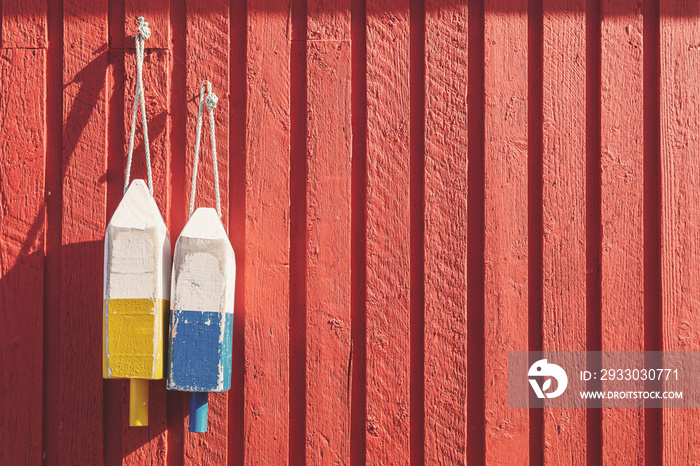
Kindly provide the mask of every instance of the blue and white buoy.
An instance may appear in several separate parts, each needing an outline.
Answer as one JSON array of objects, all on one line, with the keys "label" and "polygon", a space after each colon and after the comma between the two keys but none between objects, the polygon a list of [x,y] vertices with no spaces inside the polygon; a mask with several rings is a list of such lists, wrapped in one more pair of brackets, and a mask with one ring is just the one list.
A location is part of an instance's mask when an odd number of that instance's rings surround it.
[{"label": "blue and white buoy", "polygon": [[209,392],[222,392],[230,389],[233,333],[233,315],[235,276],[235,257],[225,230],[213,208],[199,208],[194,213],[180,235],[174,253],[171,291],[170,348],[168,364],[167,389],[190,392],[190,432],[207,432],[207,401]]}]

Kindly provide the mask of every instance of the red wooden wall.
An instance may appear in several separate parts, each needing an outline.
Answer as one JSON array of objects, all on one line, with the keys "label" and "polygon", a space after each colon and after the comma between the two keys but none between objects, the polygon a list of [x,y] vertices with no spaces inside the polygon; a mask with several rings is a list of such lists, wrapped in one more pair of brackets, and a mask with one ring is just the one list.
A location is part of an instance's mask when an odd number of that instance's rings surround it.
[{"label": "red wooden wall", "polygon": [[[694,0],[236,0],[3,0],[1,5],[0,190],[0,464],[287,464],[617,464],[690,464],[700,462],[699,412],[691,410],[516,410],[506,407],[508,350],[700,350],[700,243],[700,3]],[[127,134],[135,82],[133,36],[138,15],[145,16],[154,34],[147,42],[145,77],[156,199],[175,241],[187,218],[199,81],[210,79],[218,96],[217,134],[224,217],[238,261],[232,391],[211,397],[209,433],[189,434],[185,396],[151,382],[149,428],[128,428],[127,382],[101,380],[102,242],[106,223],[121,198]],[[199,202],[213,202],[210,151],[205,145]],[[144,177],[143,144],[137,139],[135,176]]]}]

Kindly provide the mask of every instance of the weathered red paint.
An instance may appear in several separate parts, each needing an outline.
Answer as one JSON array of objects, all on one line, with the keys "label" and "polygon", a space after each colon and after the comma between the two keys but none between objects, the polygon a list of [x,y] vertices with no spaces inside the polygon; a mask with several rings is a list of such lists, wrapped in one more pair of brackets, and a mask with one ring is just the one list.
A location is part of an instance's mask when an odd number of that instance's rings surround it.
[{"label": "weathered red paint", "polygon": [[467,361],[466,348],[467,326],[466,256],[467,236],[467,34],[467,6],[465,1],[454,5],[452,1],[432,0],[426,3],[425,20],[425,151],[424,174],[425,203],[424,278],[425,293],[424,316],[424,402],[425,462],[436,464],[443,463],[466,464],[467,418]]},{"label": "weathered red paint", "polygon": [[46,3],[40,0],[30,0],[18,2],[7,0],[3,0],[2,5],[2,19],[3,23],[2,34],[2,48],[9,48],[32,49],[46,49],[48,45],[47,7]]},{"label": "weathered red paint", "polygon": [[503,395],[508,389],[508,352],[528,349],[528,314],[522,311],[528,307],[528,159],[527,155],[528,145],[528,28],[526,15],[502,14],[502,10],[526,11],[528,2],[520,0],[485,0],[484,58],[485,102],[484,168],[485,178],[484,262],[485,266],[484,291],[484,350],[490,363],[485,365],[485,460],[487,464],[509,463],[527,464],[529,456],[529,410],[509,408]]},{"label": "weathered red paint", "polygon": [[[554,1],[544,0],[543,5],[543,130],[542,137],[543,253],[542,288],[544,305],[542,312],[542,341],[544,351],[582,351],[586,349],[586,255],[585,232],[586,194],[585,190],[586,170],[586,84],[585,80],[586,50],[585,4],[583,0]],[[544,462],[548,464],[586,464],[586,409],[544,409]]]},{"label": "weathered red paint", "polygon": [[352,360],[350,341],[351,245],[351,166],[352,156],[350,22],[348,1],[327,2],[308,1],[307,10],[306,43],[306,136],[306,217],[305,221],[306,295],[306,329],[305,464],[348,464],[350,460],[350,371]]},{"label": "weathered red paint", "polygon": [[[700,82],[697,78],[700,67],[698,48],[700,41],[700,3],[677,1],[661,2],[660,49],[661,74],[660,79],[660,103],[661,185],[662,189],[661,228],[662,305],[663,321],[663,351],[700,351],[698,336],[700,325],[695,304],[700,296],[697,236],[700,225],[700,192],[697,181],[700,164],[700,139],[697,134],[700,123]],[[695,433],[700,417],[697,410],[665,410],[663,414],[663,464],[692,464],[700,462],[700,437]]]},{"label": "weathered red paint", "polygon": [[[655,464],[700,462],[700,445],[692,433],[698,417],[693,411],[632,410],[516,412],[506,406],[507,350],[543,349],[697,350],[695,239],[699,223],[696,191],[700,89],[697,81],[700,6],[687,2],[636,2],[524,2],[520,0],[448,1],[328,1],[312,0],[240,2],[100,0],[2,1],[0,124],[0,357],[0,393],[6,408],[0,411],[0,463],[93,464],[349,464],[448,463],[582,464],[598,461]],[[134,86],[133,33],[136,16],[144,15],[154,33],[147,43],[145,78],[156,200],[175,240],[186,219],[200,81],[211,79],[220,102],[215,114],[224,215],[239,262],[233,391],[212,397],[208,434],[186,433],[185,398],[152,381],[149,428],[127,428],[128,391],[123,381],[103,381],[100,375],[102,238],[107,220],[120,200]],[[213,203],[211,157],[205,120],[198,204]],[[138,130],[132,177],[146,176],[142,145]]]},{"label": "weathered red paint", "polygon": [[103,238],[106,225],[106,185],[104,181],[107,165],[107,103],[106,94],[108,55],[108,4],[106,0],[89,1],[66,0],[63,11],[63,84],[62,229],[60,303],[53,311],[60,313],[60,361],[58,385],[60,426],[56,461],[62,463],[100,463],[103,457],[103,383],[99,381],[98,357],[96,353],[100,351],[101,330]]},{"label": "weathered red paint", "polygon": [[281,0],[258,1],[248,0],[247,75],[248,79],[246,157],[246,211],[245,288],[245,378],[244,407],[245,463],[283,464],[289,460],[289,333],[290,303],[289,295],[290,223],[290,68],[291,30],[288,13],[289,3]]},{"label": "weathered red paint", "polygon": [[366,282],[366,461],[370,464],[406,463],[409,455],[409,325],[410,319],[409,296],[409,244],[409,178],[409,2],[405,0],[367,1],[367,119]]},{"label": "weathered red paint", "polygon": [[[643,287],[644,283],[643,256],[643,210],[644,194],[643,157],[644,135],[636,129],[643,127],[643,93],[642,28],[641,5],[635,1],[622,1],[605,0],[602,6],[600,74],[600,101],[601,245],[600,257],[601,293],[601,350],[606,351],[644,351]],[[606,463],[616,462],[620,458],[644,458],[644,418],[642,409],[604,409],[602,415],[602,460]],[[598,270],[589,268],[588,272],[597,274]]]},{"label": "weathered red paint", "polygon": [[46,157],[46,50],[40,47],[46,44],[46,7],[32,2],[24,6],[36,16],[36,21],[30,25],[24,25],[20,13],[4,2],[2,11],[3,31],[3,48],[0,52],[0,77],[3,87],[0,110],[4,116],[0,125],[0,196],[2,203],[0,214],[0,306],[3,317],[0,324],[0,358],[3,362],[0,371],[5,382],[0,387],[3,407],[0,411],[1,435],[7,440],[0,443],[0,463],[40,463],[42,456],[42,433],[40,428],[42,416],[41,396],[42,370],[43,300],[42,291],[44,280],[44,247],[45,195],[43,174]]}]

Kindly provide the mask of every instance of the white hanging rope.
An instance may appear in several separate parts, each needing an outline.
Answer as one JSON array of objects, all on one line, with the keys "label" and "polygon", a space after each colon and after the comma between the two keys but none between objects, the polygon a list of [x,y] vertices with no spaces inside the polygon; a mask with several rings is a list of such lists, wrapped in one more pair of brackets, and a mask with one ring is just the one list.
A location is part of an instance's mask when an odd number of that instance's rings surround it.
[{"label": "white hanging rope", "polygon": [[[219,219],[222,217],[219,184],[215,135],[215,123],[213,110],[217,106],[218,98],[212,91],[212,84],[208,81],[204,81],[201,86],[198,116],[197,119],[194,164],[193,170],[189,214],[190,218],[194,210],[199,159],[202,123],[203,105],[206,101],[209,115],[210,135],[211,140],[216,200],[216,208]],[[204,100],[205,84],[207,91],[207,96]]]},{"label": "white hanging rope", "polygon": [[124,193],[126,193],[129,184],[136,125],[136,120],[138,115],[139,101],[142,115],[142,126],[144,138],[144,145],[146,160],[149,191],[153,196],[153,186],[147,123],[145,100],[142,71],[143,67],[145,40],[149,38],[151,34],[148,24],[143,17],[138,17],[139,24],[135,38],[137,78],[130,136],[125,177]]}]

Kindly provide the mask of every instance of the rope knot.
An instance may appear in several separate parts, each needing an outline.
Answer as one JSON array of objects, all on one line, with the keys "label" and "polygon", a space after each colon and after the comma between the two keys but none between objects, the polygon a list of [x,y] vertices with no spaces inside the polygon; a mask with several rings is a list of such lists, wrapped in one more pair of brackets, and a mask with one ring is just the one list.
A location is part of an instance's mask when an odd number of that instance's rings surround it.
[{"label": "rope knot", "polygon": [[218,102],[218,98],[214,93],[210,92],[209,92],[205,100],[206,104],[208,108],[213,110],[217,106]]},{"label": "rope knot", "polygon": [[138,20],[139,24],[137,30],[137,34],[140,34],[143,39],[149,39],[151,34],[151,31],[148,25],[148,21],[146,23],[143,17],[139,17]]}]

